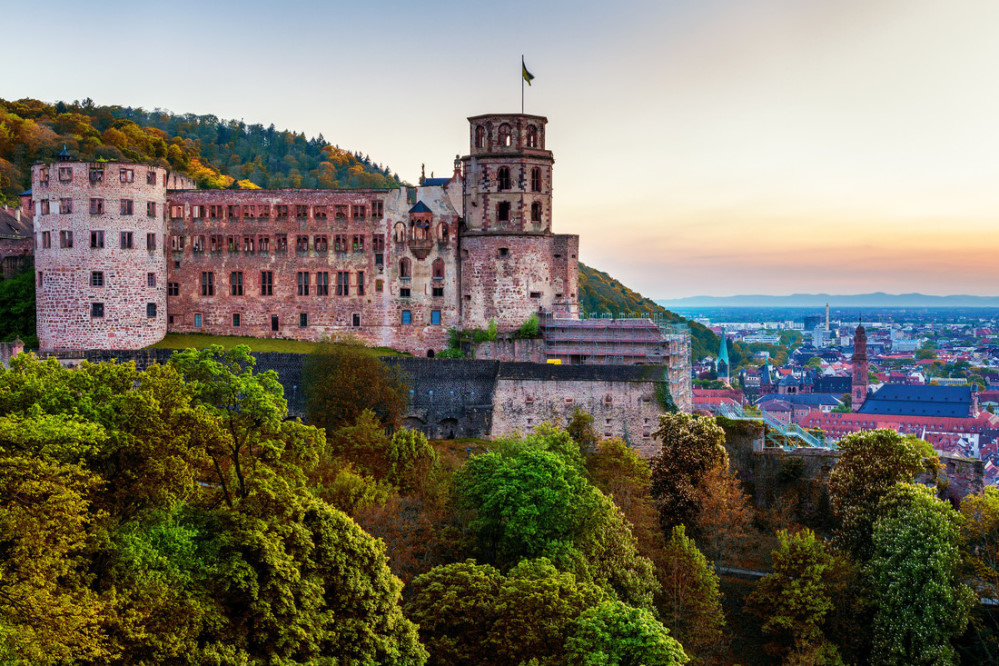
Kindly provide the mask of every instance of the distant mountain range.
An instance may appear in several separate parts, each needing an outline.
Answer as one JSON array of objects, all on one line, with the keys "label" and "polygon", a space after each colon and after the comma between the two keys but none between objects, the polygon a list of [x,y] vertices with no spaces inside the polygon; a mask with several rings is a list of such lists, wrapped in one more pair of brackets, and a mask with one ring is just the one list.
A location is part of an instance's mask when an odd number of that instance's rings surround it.
[{"label": "distant mountain range", "polygon": [[696,296],[666,300],[655,300],[657,304],[670,308],[709,307],[824,307],[827,303],[832,307],[999,307],[999,296],[948,295],[944,296],[928,295],[919,293],[891,294],[880,292],[848,295],[814,294],[713,296]]}]

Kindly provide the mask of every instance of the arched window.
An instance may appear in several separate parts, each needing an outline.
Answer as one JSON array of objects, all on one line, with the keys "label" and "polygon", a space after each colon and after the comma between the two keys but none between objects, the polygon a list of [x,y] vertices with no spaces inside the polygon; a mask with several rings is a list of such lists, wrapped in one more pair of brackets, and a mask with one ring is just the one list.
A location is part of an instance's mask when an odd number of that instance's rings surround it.
[{"label": "arched window", "polygon": [[540,202],[534,202],[531,206],[531,218],[532,222],[541,222],[542,216],[542,207]]},{"label": "arched window", "polygon": [[481,126],[477,126],[475,129],[475,148],[485,148],[485,139],[486,133],[485,128]]},{"label": "arched window", "polygon": [[510,169],[505,166],[499,168],[497,178],[498,190],[508,190],[511,186]]},{"label": "arched window", "polygon": [[441,222],[438,226],[438,241],[445,243],[449,242],[449,228],[447,223]]},{"label": "arched window", "polygon": [[531,170],[531,190],[534,192],[542,192],[542,186],[541,167],[533,167]]},{"label": "arched window", "polygon": [[503,123],[505,124],[500,125],[498,133],[499,142],[500,146],[506,147],[510,147],[512,143],[511,130],[510,125]]},{"label": "arched window", "polygon": [[402,243],[406,241],[406,228],[404,223],[398,222],[395,226],[395,241],[398,243]]},{"label": "arched window", "polygon": [[527,148],[538,148],[538,134],[537,129],[534,125],[530,125],[527,130]]},{"label": "arched window", "polygon": [[400,259],[399,266],[399,278],[411,278],[411,267],[409,258],[403,257],[405,258]]},{"label": "arched window", "polygon": [[443,279],[445,270],[445,263],[442,258],[438,258],[433,261],[432,267],[434,279]]},{"label": "arched window", "polygon": [[510,218],[510,214],[511,206],[510,202],[500,202],[497,206],[497,221],[508,221]]}]

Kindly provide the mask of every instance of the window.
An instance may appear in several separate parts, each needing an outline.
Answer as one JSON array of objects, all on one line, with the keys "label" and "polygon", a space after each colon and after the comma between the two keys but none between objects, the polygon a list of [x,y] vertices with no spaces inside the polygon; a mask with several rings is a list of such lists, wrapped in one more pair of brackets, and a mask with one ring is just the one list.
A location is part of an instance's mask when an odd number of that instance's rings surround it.
[{"label": "window", "polygon": [[91,318],[104,318],[104,304],[95,302],[96,303],[91,303]]},{"label": "window", "polygon": [[270,216],[270,205],[257,205],[256,207],[257,217],[261,219],[268,219]]},{"label": "window", "polygon": [[498,132],[499,144],[503,147],[510,147],[512,143],[511,126],[505,123],[500,126]]},{"label": "window", "polygon": [[411,296],[411,288],[407,287],[403,288],[400,288],[400,298],[410,298]]},{"label": "window", "polygon": [[308,326],[308,313],[300,313],[299,318],[299,327],[303,328]]},{"label": "window", "polygon": [[214,272],[201,272],[201,296],[214,296]]},{"label": "window", "polygon": [[497,190],[507,190],[511,188],[510,169],[504,166],[499,168],[497,178]]},{"label": "window", "polygon": [[327,219],[327,206],[315,206],[313,210],[314,215],[315,219]]},{"label": "window", "polygon": [[104,214],[104,199],[100,198],[90,198],[90,214]]},{"label": "window", "polygon": [[121,199],[120,202],[120,215],[133,215],[133,201],[129,199]]},{"label": "window", "polygon": [[72,214],[72,199],[68,198],[60,198],[60,214]]},{"label": "window", "polygon": [[536,192],[541,192],[542,183],[541,180],[541,167],[533,167],[530,173],[531,187],[531,191]]},{"label": "window", "polygon": [[335,219],[347,219],[348,206],[346,205],[334,205],[335,213]]},{"label": "window", "polygon": [[364,250],[365,239],[364,235],[354,235],[352,238],[352,252],[363,252]]},{"label": "window", "polygon": [[147,303],[146,308],[146,314],[147,318],[155,318],[157,315],[157,307],[155,303]]},{"label": "window", "polygon": [[49,183],[49,168],[40,168],[39,171],[39,185],[48,187]]},{"label": "window", "polygon": [[486,133],[485,128],[481,126],[477,126],[475,129],[475,135],[474,144],[476,148],[485,148],[485,141]]},{"label": "window", "polygon": [[399,265],[399,277],[402,279],[411,279],[411,264],[408,258],[405,257],[400,260]]},{"label": "window", "polygon": [[101,271],[92,271],[90,278],[90,287],[103,287],[105,283],[104,282],[104,273]]},{"label": "window", "polygon": [[276,219],[286,219],[288,216],[288,209],[289,209],[288,205],[282,205],[278,204],[280,205],[276,205]]},{"label": "window", "polygon": [[381,219],[383,216],[383,202],[379,200],[371,201],[371,215],[372,219]]},{"label": "window", "polygon": [[353,313],[352,316],[352,321],[351,325],[354,327],[360,327],[361,323],[360,314],[358,313]]},{"label": "window", "polygon": [[146,249],[151,251],[156,249],[156,233],[146,233]]},{"label": "window", "polygon": [[510,202],[500,202],[497,206],[497,221],[508,221],[510,218],[511,206]]},{"label": "window", "polygon": [[308,205],[295,205],[296,218],[308,218]]},{"label": "window", "polygon": [[127,231],[129,232],[120,232],[120,249],[133,249],[133,232]]},{"label": "window", "polygon": [[334,252],[344,253],[348,251],[348,237],[345,235],[336,234],[334,238]]},{"label": "window", "polygon": [[317,235],[314,239],[314,248],[317,253],[324,253],[328,252],[328,236],[324,235]]},{"label": "window", "polygon": [[529,125],[527,131],[527,148],[538,148],[538,134],[537,127],[533,125]]},{"label": "window", "polygon": [[269,271],[261,271],[261,296],[269,296],[273,295],[273,272]]},{"label": "window", "polygon": [[342,271],[337,273],[336,292],[336,296],[349,296],[349,272]]},{"label": "window", "polygon": [[255,240],[254,236],[243,236],[243,251],[247,253],[253,253],[255,245]]},{"label": "window", "polygon": [[532,222],[541,222],[542,218],[542,207],[540,202],[533,202],[531,206],[531,218]]},{"label": "window", "polygon": [[125,183],[130,183],[134,182],[134,170],[130,169],[122,168],[120,171],[120,182]]},{"label": "window", "polygon": [[227,217],[231,219],[238,219],[240,215],[239,205],[227,205]]},{"label": "window", "polygon": [[167,296],[179,296],[179,282],[168,282],[167,289]]},{"label": "window", "polygon": [[509,254],[509,249],[505,247],[500,247],[499,250],[499,257],[504,258],[508,256]]},{"label": "window", "polygon": [[262,253],[269,252],[269,244],[270,236],[260,236],[258,239],[258,251]]},{"label": "window", "polygon": [[209,205],[209,217],[213,219],[219,219],[223,217],[223,212],[224,210],[222,205]]},{"label": "window", "polygon": [[372,240],[372,250],[377,253],[383,253],[385,249],[385,240],[383,234],[374,234]]},{"label": "window", "polygon": [[352,205],[352,217],[355,219],[366,219],[366,207],[363,205]]},{"label": "window", "polygon": [[60,231],[60,247],[68,249],[73,247],[73,231]]},{"label": "window", "polygon": [[279,316],[275,314],[271,316],[271,330],[275,332],[279,331]]},{"label": "window", "polygon": [[226,236],[226,240],[227,248],[228,252],[238,252],[239,248],[239,236]]},{"label": "window", "polygon": [[243,218],[246,219],[254,217],[254,206],[250,205],[242,205]]},{"label": "window", "polygon": [[381,279],[377,279],[375,283],[375,289],[376,293],[382,293],[384,288],[384,281]]},{"label": "window", "polygon": [[239,313],[232,313],[232,327],[241,327],[241,317]]},{"label": "window", "polygon": [[275,236],[276,242],[276,252],[287,252],[288,244],[287,234],[280,234]]},{"label": "window", "polygon": [[51,235],[49,231],[42,231],[42,248],[51,248]]},{"label": "window", "polygon": [[297,278],[298,296],[308,296],[309,294],[310,277],[308,272],[297,272]]},{"label": "window", "polygon": [[90,233],[90,247],[94,249],[99,249],[104,247],[104,230],[92,230]]},{"label": "window", "polygon": [[309,237],[304,235],[296,236],[296,252],[307,252],[309,247]]},{"label": "window", "polygon": [[58,173],[60,182],[70,182],[72,179],[72,167],[59,167]]},{"label": "window", "polygon": [[182,251],[184,247],[184,236],[180,235],[171,235],[170,238],[171,251]]},{"label": "window", "polygon": [[444,288],[441,286],[433,286],[432,289],[432,297],[439,298],[444,297]]},{"label": "window", "polygon": [[156,274],[150,271],[147,275],[147,287],[152,288],[156,288]]},{"label": "window", "polygon": [[431,325],[440,325],[441,321],[441,310],[431,310]]},{"label": "window", "polygon": [[230,276],[230,292],[232,296],[243,296],[243,275],[242,271],[233,271]]},{"label": "window", "polygon": [[363,296],[365,292],[364,291],[364,272],[357,272],[357,296]]},{"label": "window", "polygon": [[156,203],[151,201],[147,203],[147,217],[156,218]]},{"label": "window", "polygon": [[156,185],[156,173],[153,169],[147,172],[146,179],[148,185]]},{"label": "window", "polygon": [[48,215],[50,212],[50,202],[47,200],[43,200],[39,202],[40,206],[39,207],[39,211],[40,215]]},{"label": "window", "polygon": [[202,327],[202,315],[200,314],[195,314],[194,317],[194,326],[198,328]]},{"label": "window", "polygon": [[443,258],[438,258],[433,261],[432,268],[432,275],[434,280],[443,280],[444,278],[445,264]]},{"label": "window", "polygon": [[531,293],[530,291],[530,298],[535,299],[540,299],[541,297],[541,292],[532,291]]},{"label": "window", "polygon": [[329,272],[316,272],[316,296],[329,296]]},{"label": "window", "polygon": [[403,310],[401,314],[401,322],[403,325],[407,325],[411,324],[412,319],[411,310]]},{"label": "window", "polygon": [[223,237],[218,235],[210,235],[209,238],[209,247],[211,252],[219,252],[223,249],[224,245]]},{"label": "window", "polygon": [[170,205],[170,217],[173,219],[182,219],[184,216],[184,205]]}]

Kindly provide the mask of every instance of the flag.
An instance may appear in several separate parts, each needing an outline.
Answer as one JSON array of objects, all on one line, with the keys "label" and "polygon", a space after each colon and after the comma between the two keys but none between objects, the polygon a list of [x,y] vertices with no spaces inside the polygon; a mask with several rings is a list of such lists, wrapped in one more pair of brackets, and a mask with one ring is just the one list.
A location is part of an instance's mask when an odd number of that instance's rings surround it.
[{"label": "flag", "polygon": [[522,58],[522,75],[524,80],[531,86],[531,81],[536,77],[528,71],[524,62],[523,57]]}]

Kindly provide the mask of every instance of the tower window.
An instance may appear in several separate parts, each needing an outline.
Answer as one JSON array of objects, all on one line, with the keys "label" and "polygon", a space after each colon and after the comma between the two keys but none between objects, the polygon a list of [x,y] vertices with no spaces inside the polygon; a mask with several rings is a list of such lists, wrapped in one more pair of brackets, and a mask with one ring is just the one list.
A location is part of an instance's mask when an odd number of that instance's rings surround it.
[{"label": "tower window", "polygon": [[93,287],[104,287],[104,273],[101,271],[92,271],[91,276],[90,285]]},{"label": "tower window", "polygon": [[541,222],[542,218],[542,207],[540,202],[533,202],[531,208],[531,218],[532,222]]},{"label": "tower window", "polygon": [[486,134],[485,129],[481,126],[477,126],[475,129],[475,148],[485,148],[485,138]]},{"label": "tower window", "polygon": [[104,303],[91,303],[91,318],[104,318]]},{"label": "tower window", "polygon": [[241,327],[241,315],[238,313],[232,313],[232,327]]},{"label": "tower window", "polygon": [[300,313],[299,318],[299,327],[303,328],[308,326],[308,313]]},{"label": "tower window", "polygon": [[512,143],[511,129],[510,125],[504,123],[498,129],[499,144],[504,147],[510,147]]},{"label": "tower window", "polygon": [[542,187],[541,171],[541,167],[533,167],[531,170],[531,191],[536,192],[540,192]]},{"label": "tower window", "polygon": [[497,221],[509,221],[510,217],[511,206],[510,202],[500,202],[497,206]]},{"label": "tower window", "polygon": [[146,314],[147,318],[155,318],[157,315],[157,307],[155,303],[147,303],[146,310]]},{"label": "tower window", "polygon": [[527,128],[527,148],[538,148],[538,132],[536,126],[532,125]]},{"label": "tower window", "polygon": [[498,168],[497,185],[498,190],[507,190],[511,188],[510,169],[506,166]]},{"label": "tower window", "polygon": [[95,249],[104,248],[104,231],[100,230],[95,230],[90,232],[90,247]]}]

